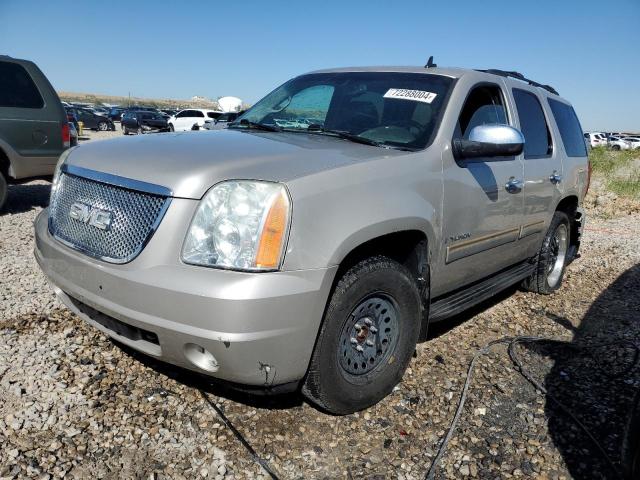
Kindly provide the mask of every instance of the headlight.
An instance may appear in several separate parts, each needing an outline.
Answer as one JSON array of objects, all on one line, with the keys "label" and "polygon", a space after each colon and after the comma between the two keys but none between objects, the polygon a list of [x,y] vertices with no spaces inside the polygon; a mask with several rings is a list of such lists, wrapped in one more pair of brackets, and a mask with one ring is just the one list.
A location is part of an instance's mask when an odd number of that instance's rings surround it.
[{"label": "headlight", "polygon": [[76,147],[66,149],[60,156],[55,168],[52,182],[51,195],[51,200],[52,200],[57,190],[58,185],[61,172],[63,166],[66,162],[71,151]]},{"label": "headlight", "polygon": [[284,185],[270,182],[237,180],[223,182],[210,189],[201,202],[193,219],[182,250],[182,260],[186,263],[207,266],[247,270],[272,270],[280,267],[287,238],[291,210],[289,197]]}]

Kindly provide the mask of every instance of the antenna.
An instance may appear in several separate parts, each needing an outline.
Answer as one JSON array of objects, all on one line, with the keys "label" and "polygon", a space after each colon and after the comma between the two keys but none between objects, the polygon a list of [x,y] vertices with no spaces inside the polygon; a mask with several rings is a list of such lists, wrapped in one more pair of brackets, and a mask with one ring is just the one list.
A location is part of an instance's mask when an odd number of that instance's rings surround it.
[{"label": "antenna", "polygon": [[427,63],[424,68],[433,68],[438,67],[436,66],[438,65],[433,62],[434,58],[433,56],[430,56],[427,62]]}]

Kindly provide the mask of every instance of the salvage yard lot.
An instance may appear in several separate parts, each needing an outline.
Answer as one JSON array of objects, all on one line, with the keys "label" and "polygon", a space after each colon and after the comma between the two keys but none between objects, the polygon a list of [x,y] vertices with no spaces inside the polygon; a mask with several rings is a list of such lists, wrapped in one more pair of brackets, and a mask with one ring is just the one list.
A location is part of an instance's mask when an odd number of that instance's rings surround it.
[{"label": "salvage yard lot", "polygon": [[[436,478],[499,478],[522,477],[549,478],[615,478],[615,474],[583,433],[552,403],[551,396],[562,401],[594,432],[614,461],[619,461],[620,437],[634,390],[640,387],[640,369],[627,370],[628,354],[611,355],[611,347],[583,353],[571,346],[640,339],[640,200],[616,196],[607,190],[608,178],[595,178],[587,203],[588,222],[580,258],[569,267],[564,285],[556,295],[544,297],[511,289],[490,302],[451,321],[432,326],[429,341],[420,344],[402,382],[391,395],[370,410],[342,417],[325,415],[295,396],[258,398],[227,391],[206,380],[125,350],[60,306],[33,259],[33,219],[48,202],[49,186],[45,181],[11,187],[8,210],[0,220],[0,478],[34,477],[103,478],[243,478],[268,477],[204,398],[219,406],[252,447],[283,478],[424,478],[453,417],[472,356],[483,345],[501,337],[519,335],[545,336],[566,341],[565,346],[519,346],[518,351],[535,378],[547,387],[548,395],[537,392],[513,367],[504,346],[497,346],[478,361],[460,423],[436,472]],[[122,135],[117,132],[89,132],[92,139]],[[625,372],[618,379],[604,372]]]}]

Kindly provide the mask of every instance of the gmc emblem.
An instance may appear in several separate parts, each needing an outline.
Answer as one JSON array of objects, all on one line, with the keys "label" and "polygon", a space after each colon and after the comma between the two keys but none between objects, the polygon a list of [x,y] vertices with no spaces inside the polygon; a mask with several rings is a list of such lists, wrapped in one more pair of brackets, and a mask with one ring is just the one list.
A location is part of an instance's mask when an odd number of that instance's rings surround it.
[{"label": "gmc emblem", "polygon": [[74,220],[81,222],[102,230],[107,230],[110,228],[112,220],[112,212],[108,211],[82,203],[76,202],[71,205],[69,213],[69,217]]}]

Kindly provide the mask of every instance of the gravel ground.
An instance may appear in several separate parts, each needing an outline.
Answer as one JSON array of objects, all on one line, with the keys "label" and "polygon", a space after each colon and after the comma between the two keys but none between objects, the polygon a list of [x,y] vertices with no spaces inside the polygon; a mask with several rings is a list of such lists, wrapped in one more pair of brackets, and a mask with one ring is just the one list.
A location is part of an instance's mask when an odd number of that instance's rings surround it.
[{"label": "gravel ground", "polygon": [[[479,359],[460,421],[436,474],[436,478],[612,478],[616,476],[581,430],[551,400],[560,399],[594,432],[614,462],[619,460],[621,433],[632,394],[640,385],[640,369],[627,370],[631,358],[625,347],[593,345],[640,337],[640,296],[640,204],[599,192],[597,181],[588,203],[590,217],[580,258],[569,267],[563,288],[553,296],[543,297],[513,289],[459,317],[433,327],[428,341],[420,345],[403,381],[387,399],[367,411],[343,417],[324,415],[294,396],[262,399],[225,391],[203,379],[154,362],[117,345],[73,316],[58,303],[33,260],[32,221],[48,200],[49,184],[37,182],[10,188],[9,210],[0,219],[0,478],[34,477],[39,478],[254,478],[267,477],[202,395],[214,401],[281,478],[423,478],[457,407],[470,358],[485,343],[504,336],[531,335],[558,338],[565,344],[523,345],[515,348],[533,377],[546,387],[547,393],[537,392],[514,368],[503,345]],[[90,135],[93,139],[121,134],[117,131]]]}]

